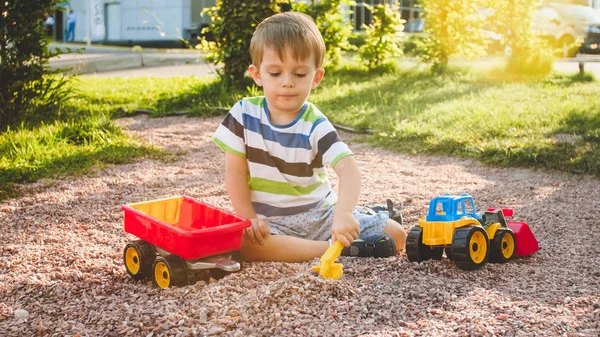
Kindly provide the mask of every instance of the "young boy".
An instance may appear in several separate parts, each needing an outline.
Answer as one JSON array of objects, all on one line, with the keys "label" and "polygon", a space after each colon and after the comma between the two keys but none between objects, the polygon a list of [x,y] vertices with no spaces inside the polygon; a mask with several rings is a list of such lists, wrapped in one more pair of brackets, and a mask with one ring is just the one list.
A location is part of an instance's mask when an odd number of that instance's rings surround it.
[{"label": "young boy", "polygon": [[[366,214],[355,209],[361,187],[361,175],[352,153],[346,144],[342,142],[333,126],[315,106],[307,101],[310,91],[318,86],[324,76],[323,61],[325,53],[325,44],[313,20],[306,14],[286,12],[268,18],[258,25],[251,41],[250,50],[252,61],[249,71],[257,85],[263,87],[264,97],[246,98],[235,104],[213,136],[213,141],[226,152],[226,188],[236,214],[253,220],[251,226],[245,230],[241,250],[242,258],[247,261],[272,261],[299,262],[311,260],[322,255],[332,242],[339,241],[346,247],[342,255],[356,255],[350,247],[357,238],[364,238],[370,235],[384,235],[384,242],[393,247],[393,254],[405,247],[406,234],[401,225],[390,219],[387,212]],[[330,165],[339,177],[339,198],[332,189],[324,165]]]}]

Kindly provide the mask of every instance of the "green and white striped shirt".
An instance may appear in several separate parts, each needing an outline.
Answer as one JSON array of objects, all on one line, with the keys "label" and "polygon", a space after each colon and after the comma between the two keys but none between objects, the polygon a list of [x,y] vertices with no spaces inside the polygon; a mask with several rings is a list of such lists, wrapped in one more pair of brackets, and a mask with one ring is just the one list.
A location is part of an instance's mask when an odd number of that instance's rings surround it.
[{"label": "green and white striped shirt", "polygon": [[352,154],[347,145],[341,141],[336,130],[324,115],[311,103],[305,103],[295,120],[286,125],[276,125],[270,121],[266,99],[262,96],[241,99],[230,111],[213,135],[212,139],[221,149],[246,159],[249,167],[249,182],[252,204],[257,215],[267,217],[296,214],[320,207],[327,207],[336,203],[337,197],[331,187],[325,166],[329,164],[332,168],[342,158]]}]

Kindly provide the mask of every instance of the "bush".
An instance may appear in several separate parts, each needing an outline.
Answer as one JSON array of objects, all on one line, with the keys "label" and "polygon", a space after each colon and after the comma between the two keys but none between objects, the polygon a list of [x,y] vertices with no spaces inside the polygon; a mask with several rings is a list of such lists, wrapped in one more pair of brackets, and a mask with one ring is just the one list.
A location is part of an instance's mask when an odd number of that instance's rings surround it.
[{"label": "bush", "polygon": [[326,56],[324,68],[335,68],[340,64],[343,51],[352,50],[357,49],[349,43],[349,39],[352,35],[352,26],[350,22],[345,20],[341,8],[342,5],[350,5],[354,2],[347,0],[321,0],[323,1],[313,2],[309,5],[301,2],[294,2],[292,6],[293,10],[298,12],[302,12],[311,16],[315,21],[317,26],[323,37],[326,47]]},{"label": "bush", "polygon": [[45,76],[56,72],[49,71],[46,66],[50,57],[57,55],[48,51],[48,42],[43,24],[47,14],[54,10],[57,0],[20,0],[2,2],[0,8],[0,71],[0,132],[22,122],[29,123],[42,121],[56,116],[62,102],[67,99],[69,94],[65,87],[66,79],[60,76]]},{"label": "bush", "polygon": [[366,37],[364,32],[353,32],[349,38],[348,39],[349,44],[351,44],[354,48],[358,48],[365,44]]},{"label": "bush", "polygon": [[359,56],[361,63],[369,69],[373,69],[385,67],[393,67],[393,58],[402,54],[400,46],[400,38],[402,34],[403,27],[398,6],[386,5],[379,4],[375,7],[365,5],[368,10],[372,12],[373,18],[372,24],[364,26],[366,37],[365,44],[359,48]]},{"label": "bush", "polygon": [[403,55],[422,57],[426,52],[426,47],[427,35],[420,33],[412,33],[407,35],[406,39],[403,41],[402,45]]},{"label": "bush", "polygon": [[205,12],[211,17],[212,23],[204,29],[202,33],[211,32],[215,42],[210,42],[205,39],[201,40],[201,46],[205,48],[212,48],[213,52],[209,55],[208,60],[216,64],[223,63],[224,67],[219,75],[225,82],[231,84],[238,83],[242,80],[247,69],[251,62],[251,58],[249,53],[250,41],[257,25],[265,19],[277,13],[279,8],[276,0],[247,1],[219,0],[216,5]]}]

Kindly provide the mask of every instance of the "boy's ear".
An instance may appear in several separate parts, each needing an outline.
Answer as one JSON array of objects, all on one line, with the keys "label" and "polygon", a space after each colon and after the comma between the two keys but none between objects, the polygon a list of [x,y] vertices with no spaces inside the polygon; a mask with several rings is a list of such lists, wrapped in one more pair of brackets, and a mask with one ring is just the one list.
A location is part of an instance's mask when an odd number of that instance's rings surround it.
[{"label": "boy's ear", "polygon": [[317,88],[323,78],[325,71],[323,68],[321,68],[316,72],[311,88],[313,89]]},{"label": "boy's ear", "polygon": [[255,65],[251,64],[248,69],[253,79],[258,86],[262,86],[262,81],[260,75],[259,70]]}]

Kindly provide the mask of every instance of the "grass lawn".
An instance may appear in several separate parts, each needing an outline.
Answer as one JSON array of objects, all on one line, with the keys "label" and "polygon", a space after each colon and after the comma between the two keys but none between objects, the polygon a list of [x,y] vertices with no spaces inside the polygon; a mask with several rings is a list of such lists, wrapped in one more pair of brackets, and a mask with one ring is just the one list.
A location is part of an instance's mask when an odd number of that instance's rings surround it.
[{"label": "grass lawn", "polygon": [[376,131],[368,140],[379,145],[410,153],[444,154],[473,157],[486,162],[506,166],[531,166],[600,175],[600,101],[597,94],[600,90],[600,83],[589,77],[553,75],[543,79],[514,80],[501,73],[461,71],[439,76],[424,72],[410,71],[373,77],[355,70],[331,74],[311,98],[334,122],[360,129],[368,129]]},{"label": "grass lawn", "polygon": [[142,156],[148,156],[160,159],[167,159],[170,155],[159,150],[140,143],[123,133],[121,129],[111,120],[99,115],[82,118],[59,121],[32,128],[23,128],[15,131],[9,130],[0,134],[0,200],[9,197],[15,196],[14,184],[18,183],[33,182],[43,178],[57,178],[70,175],[84,174],[95,168],[110,164],[125,163]]},{"label": "grass lawn", "polygon": [[[600,100],[596,97],[600,89],[600,83],[589,76],[580,77],[554,74],[544,78],[514,78],[489,68],[478,66],[456,70],[440,76],[407,65],[404,69],[392,74],[369,73],[350,67],[327,73],[321,86],[313,92],[310,98],[333,122],[358,129],[375,131],[364,140],[407,153],[444,154],[471,157],[496,165],[542,167],[567,171],[600,175]],[[216,107],[227,108],[243,96],[260,94],[259,88],[251,87],[245,90],[229,91],[213,80],[190,78],[88,78],[80,78],[81,98],[73,103],[92,111],[112,114],[118,116],[129,114],[138,108],[152,110],[158,115],[176,112],[184,112],[196,116],[215,116],[227,111]]]},{"label": "grass lawn", "polygon": [[[364,141],[408,153],[442,154],[475,158],[494,165],[536,167],[600,176],[600,83],[589,76],[570,76],[554,74],[543,78],[513,78],[492,69],[475,66],[436,75],[409,65],[396,72],[385,74],[362,71],[350,66],[327,73],[321,86],[313,92],[310,99],[335,123],[370,132],[365,134]],[[260,89],[252,85],[244,89],[228,90],[216,80],[193,78],[106,78],[83,77],[75,79],[77,92],[64,108],[67,116],[87,116],[49,123],[40,127],[0,133],[0,198],[10,195],[14,184],[52,176],[84,173],[100,165],[125,162],[139,156],[166,156],[158,150],[147,147],[126,136],[108,119],[132,114],[138,109],[154,111],[155,117],[172,113],[186,113],[192,116],[209,116],[224,115],[228,108],[243,96],[261,94]]]},{"label": "grass lawn", "polygon": [[[126,78],[81,77],[76,79],[79,92],[76,98],[70,101],[68,109],[88,111],[93,114],[107,114],[115,118],[129,115],[139,110],[154,111],[154,116],[177,113],[185,113],[190,115],[207,117],[224,114],[233,103],[248,94],[259,95],[258,89],[233,91],[228,89],[211,79],[200,79],[193,77],[154,78],[150,77]],[[245,84],[250,86],[253,82],[249,79]]]}]

